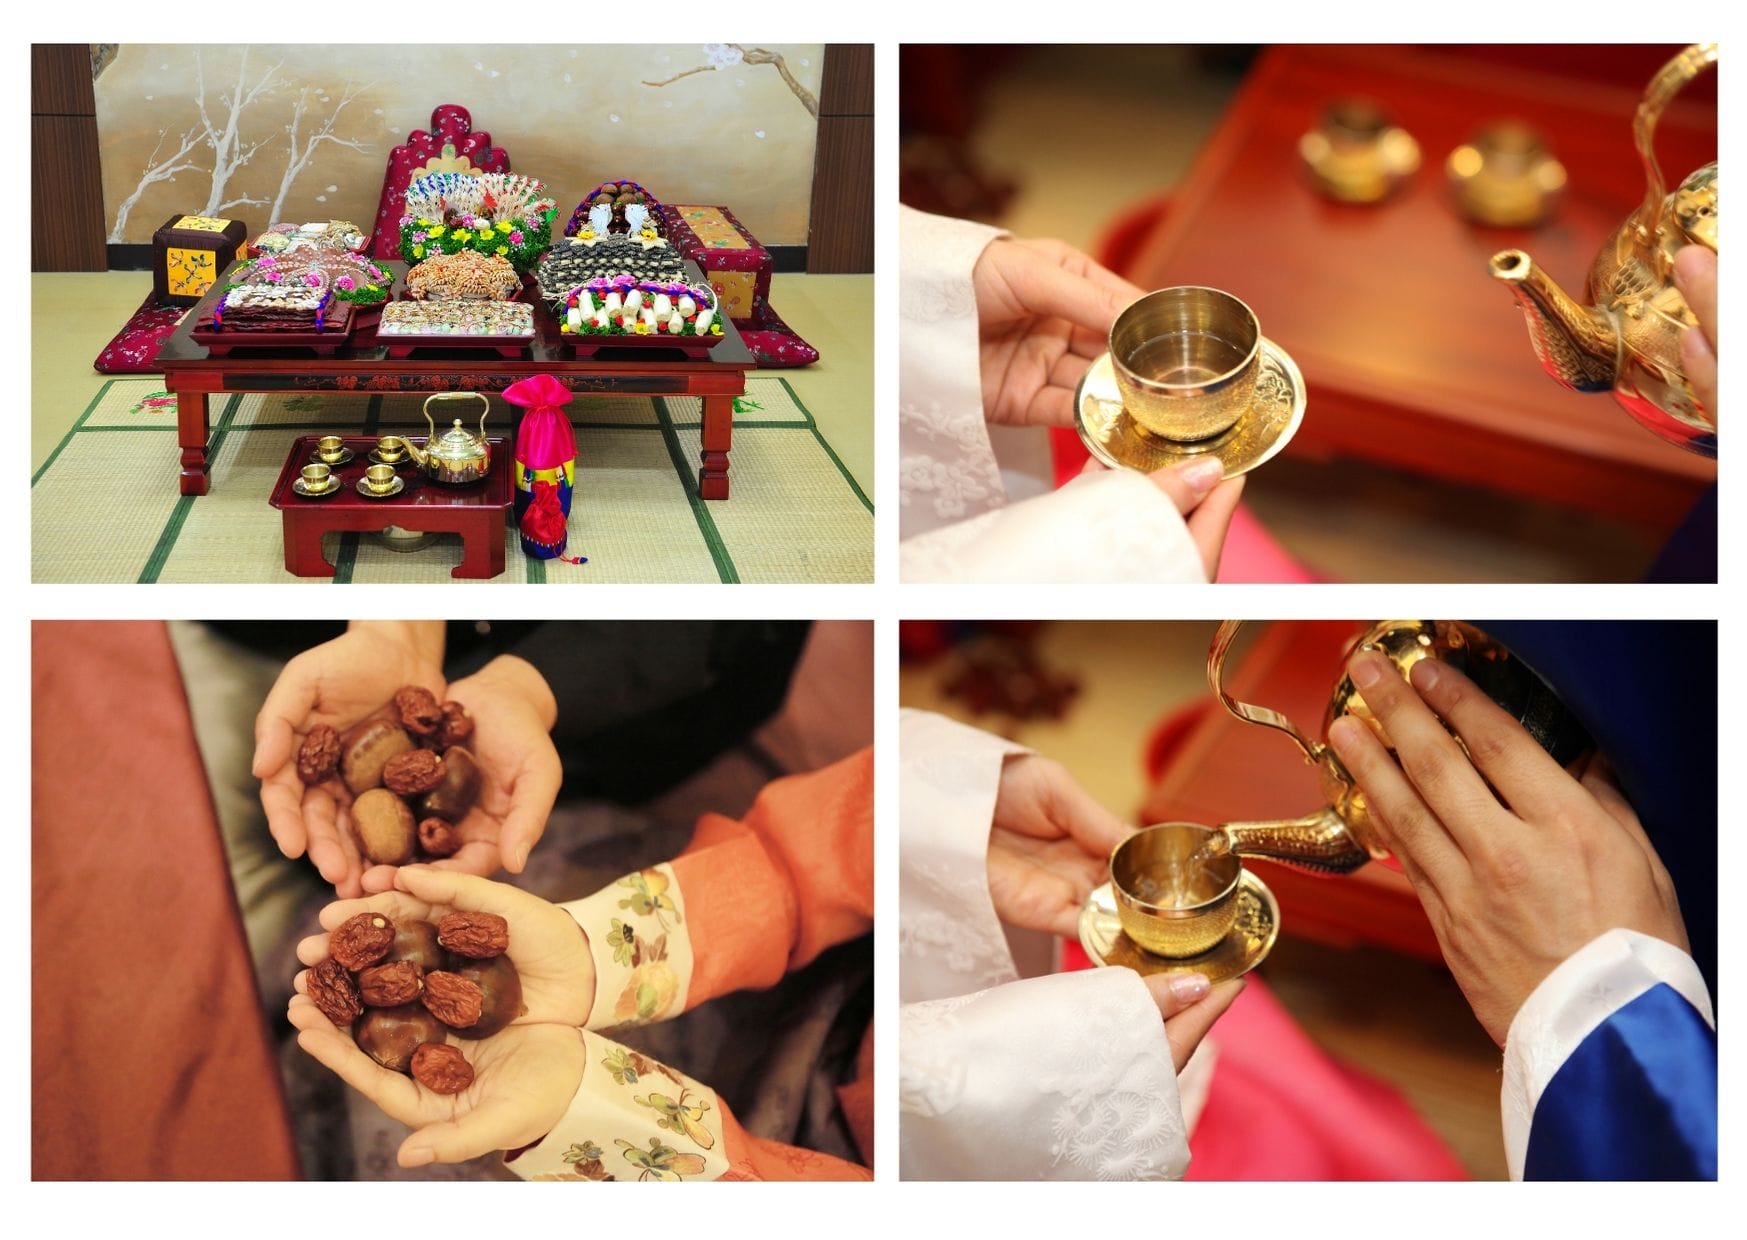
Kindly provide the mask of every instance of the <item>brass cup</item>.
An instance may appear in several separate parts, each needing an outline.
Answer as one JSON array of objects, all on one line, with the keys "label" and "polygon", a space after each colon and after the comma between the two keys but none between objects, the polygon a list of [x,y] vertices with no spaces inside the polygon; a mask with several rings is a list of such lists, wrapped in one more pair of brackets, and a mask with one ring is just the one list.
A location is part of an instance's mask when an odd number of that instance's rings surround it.
[{"label": "brass cup", "polygon": [[1109,868],[1120,924],[1131,939],[1146,951],[1168,958],[1189,958],[1209,950],[1227,935],[1235,923],[1242,866],[1235,852],[1215,856],[1184,877],[1181,894],[1174,899],[1170,891],[1172,867],[1181,867],[1215,831],[1202,825],[1187,823],[1168,823],[1143,828],[1117,845],[1110,856]]},{"label": "brass cup", "polygon": [[329,465],[312,463],[302,467],[301,472],[302,480],[306,489],[318,491],[326,489],[330,485],[331,479],[331,471]]},{"label": "brass cup", "polygon": [[1117,318],[1108,336],[1116,380],[1125,408],[1141,429],[1174,442],[1192,442],[1211,438],[1230,428],[1251,406],[1261,355],[1260,323],[1247,305],[1227,293],[1207,287],[1183,286],[1153,291],[1130,305]]},{"label": "brass cup", "polygon": [[321,459],[331,465],[340,461],[344,454],[344,444],[341,437],[329,435],[320,438],[317,445],[317,454]]},{"label": "brass cup", "polygon": [[385,461],[395,462],[403,458],[406,454],[406,445],[403,439],[396,436],[383,436],[378,439],[377,450],[377,455]]},{"label": "brass cup", "polygon": [[379,494],[384,493],[392,489],[396,476],[396,470],[392,465],[374,464],[366,468],[364,476],[366,489]]}]

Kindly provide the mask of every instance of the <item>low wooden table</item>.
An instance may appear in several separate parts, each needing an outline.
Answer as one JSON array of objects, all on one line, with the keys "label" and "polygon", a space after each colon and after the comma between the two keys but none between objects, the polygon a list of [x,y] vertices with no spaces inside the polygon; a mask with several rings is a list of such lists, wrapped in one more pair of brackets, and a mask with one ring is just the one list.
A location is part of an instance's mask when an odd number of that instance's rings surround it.
[{"label": "low wooden table", "polygon": [[[166,341],[158,356],[167,390],[177,397],[182,494],[201,495],[209,491],[210,397],[221,394],[298,392],[429,393],[443,391],[499,392],[519,380],[540,373],[551,374],[578,396],[696,396],[703,404],[698,490],[704,500],[728,499],[734,397],[744,395],[746,374],[757,365],[731,321],[723,317],[724,338],[702,359],[659,350],[607,349],[588,359],[572,359],[545,304],[535,305],[537,335],[524,359],[502,359],[489,349],[420,349],[415,356],[393,360],[371,321],[353,329],[349,345],[329,357],[312,356],[306,351],[249,349],[214,358],[188,335],[206,307],[205,302]],[[383,263],[401,281],[405,264]]]},{"label": "low wooden table", "polygon": [[[1396,47],[1285,46],[1270,49],[1255,66],[1160,222],[1139,245],[1127,275],[1144,288],[1201,283],[1225,289],[1252,305],[1263,329],[1299,363],[1310,396],[1306,416],[1288,454],[1324,458],[1343,456],[1622,518],[1658,537],[1668,534],[1717,476],[1715,462],[1681,451],[1635,423],[1609,396],[1574,394],[1549,379],[1533,353],[1520,309],[1486,267],[1490,254],[1522,247],[1574,296],[1582,296],[1587,270],[1604,241],[1642,199],[1645,178],[1631,142],[1632,117],[1644,84],[1664,54],[1648,51],[1643,76],[1606,86],[1447,53]],[[1444,183],[1443,161],[1482,124],[1514,116],[1542,131],[1570,174],[1568,193],[1552,221],[1539,229],[1492,229],[1471,225],[1452,209]],[[1306,184],[1295,146],[1331,100],[1357,93],[1378,99],[1421,145],[1422,167],[1394,199],[1370,207],[1327,202]],[[1666,112],[1656,134],[1661,165],[1671,185],[1716,154],[1716,105],[1683,96]],[[1521,62],[1555,67],[1611,54],[1608,48],[1515,49]]]},{"label": "low wooden table", "polygon": [[[391,498],[370,498],[357,493],[356,484],[371,463],[367,454],[378,441],[367,437],[343,437],[345,446],[355,452],[352,460],[332,471],[340,480],[340,492],[307,499],[292,490],[303,466],[313,462],[318,435],[297,438],[271,494],[270,504],[282,512],[285,568],[296,576],[335,576],[336,568],[322,553],[322,535],[334,531],[374,532],[393,526],[414,531],[460,533],[464,546],[464,559],[452,572],[454,578],[492,578],[505,569],[506,514],[512,503],[513,467],[511,450],[503,439],[491,439],[491,468],[485,480],[457,488],[430,482],[410,460],[397,470],[406,490]],[[423,448],[423,440],[409,441]]]}]

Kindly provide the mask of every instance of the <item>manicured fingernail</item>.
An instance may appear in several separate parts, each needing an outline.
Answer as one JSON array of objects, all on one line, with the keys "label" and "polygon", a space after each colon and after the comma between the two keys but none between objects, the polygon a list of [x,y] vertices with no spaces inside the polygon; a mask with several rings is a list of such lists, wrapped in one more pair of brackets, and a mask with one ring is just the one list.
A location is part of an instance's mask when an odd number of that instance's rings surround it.
[{"label": "manicured fingernail", "polygon": [[1423,659],[1410,670],[1410,679],[1416,688],[1426,691],[1435,690],[1443,675],[1443,670],[1435,659]]},{"label": "manicured fingernail", "polygon": [[1211,987],[1210,981],[1204,974],[1190,972],[1172,975],[1168,981],[1168,988],[1175,999],[1186,1004],[1198,1001],[1208,993]]},{"label": "manicured fingernail", "polygon": [[1361,689],[1370,688],[1377,684],[1384,673],[1384,661],[1381,656],[1371,652],[1363,652],[1355,657],[1350,663],[1350,674],[1355,684]]},{"label": "manicured fingernail", "polygon": [[1209,456],[1198,458],[1176,468],[1179,479],[1196,492],[1206,492],[1214,488],[1224,476],[1224,464],[1216,457]]}]

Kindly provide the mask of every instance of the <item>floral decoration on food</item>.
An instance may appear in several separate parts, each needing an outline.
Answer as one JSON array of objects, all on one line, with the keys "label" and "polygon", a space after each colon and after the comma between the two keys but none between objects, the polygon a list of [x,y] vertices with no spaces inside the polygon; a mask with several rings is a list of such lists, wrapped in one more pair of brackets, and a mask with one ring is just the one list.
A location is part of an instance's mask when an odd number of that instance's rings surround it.
[{"label": "floral decoration on food", "polygon": [[418,263],[434,255],[469,251],[507,260],[519,274],[527,272],[551,243],[551,224],[557,212],[554,200],[544,195],[544,183],[524,176],[499,173],[469,175],[446,172],[425,176],[409,184],[405,198],[405,211],[400,220],[400,254],[409,263]]},{"label": "floral decoration on food", "polygon": [[721,337],[723,328],[717,319],[714,295],[707,286],[688,285],[682,282],[649,282],[625,274],[593,280],[570,291],[566,298],[561,333],[576,335],[621,335],[703,337]]},{"label": "floral decoration on food", "polygon": [[338,299],[362,306],[379,304],[388,300],[393,287],[393,275],[362,255],[348,251],[302,247],[276,254],[268,253],[232,267],[225,275],[225,292],[250,287],[266,290],[288,290],[300,287],[328,290]]}]

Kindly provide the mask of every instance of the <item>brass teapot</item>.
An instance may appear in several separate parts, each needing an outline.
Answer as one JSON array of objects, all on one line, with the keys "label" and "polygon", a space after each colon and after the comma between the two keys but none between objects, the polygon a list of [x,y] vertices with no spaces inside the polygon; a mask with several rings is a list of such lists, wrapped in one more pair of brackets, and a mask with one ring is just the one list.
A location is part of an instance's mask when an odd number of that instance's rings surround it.
[{"label": "brass teapot", "polygon": [[[1222,621],[1208,651],[1208,675],[1211,688],[1227,710],[1242,720],[1283,731],[1317,770],[1326,806],[1296,819],[1221,824],[1224,841],[1209,851],[1262,857],[1329,874],[1349,874],[1370,860],[1387,858],[1363,795],[1329,744],[1310,740],[1280,712],[1234,700],[1224,689],[1221,674],[1242,621]],[[1376,650],[1389,659],[1405,680],[1416,663],[1429,658],[1443,660],[1459,670],[1519,722],[1562,766],[1595,747],[1586,730],[1546,683],[1506,647],[1474,625],[1458,621],[1396,620],[1373,623],[1348,649],[1341,666],[1360,649]],[[1349,714],[1364,721],[1394,753],[1389,737],[1343,669],[1329,700],[1321,735],[1336,718]]]},{"label": "brass teapot", "polygon": [[[433,481],[454,485],[470,484],[487,476],[490,468],[490,445],[484,434],[484,425],[490,411],[489,399],[481,392],[450,392],[435,394],[427,398],[423,410],[432,431],[423,450],[407,441],[406,446],[415,461]],[[429,407],[433,401],[478,398],[486,406],[480,416],[478,434],[466,429],[458,417],[450,428],[438,436]]]},{"label": "brass teapot", "polygon": [[1717,62],[1717,44],[1688,47],[1659,70],[1647,88],[1635,117],[1634,138],[1647,180],[1645,199],[1602,249],[1590,269],[1583,305],[1574,301],[1523,250],[1503,250],[1490,259],[1490,274],[1509,285],[1527,319],[1530,338],[1545,371],[1562,385],[1581,392],[1610,391],[1633,418],[1668,441],[1701,455],[1716,456],[1715,410],[1704,410],[1688,385],[1680,363],[1680,339],[1685,329],[1698,323],[1671,278],[1673,256],[1683,245],[1698,244],[1717,250],[1717,162],[1711,162],[1690,174],[1669,194],[1654,153],[1654,128],[1667,105],[1686,84]]}]

